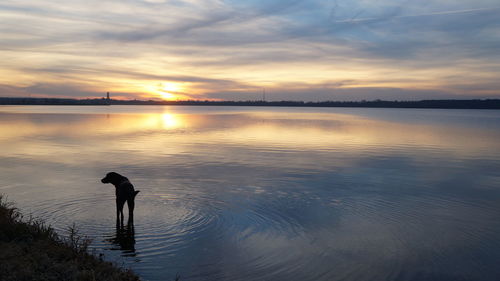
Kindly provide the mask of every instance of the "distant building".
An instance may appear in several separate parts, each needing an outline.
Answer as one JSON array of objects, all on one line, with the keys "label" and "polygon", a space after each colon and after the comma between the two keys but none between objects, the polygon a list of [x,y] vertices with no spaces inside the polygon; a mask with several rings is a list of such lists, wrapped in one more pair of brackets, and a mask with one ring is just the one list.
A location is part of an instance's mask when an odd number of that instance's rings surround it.
[{"label": "distant building", "polygon": [[106,99],[109,100],[110,100],[110,96],[109,92],[107,92],[107,96]]}]

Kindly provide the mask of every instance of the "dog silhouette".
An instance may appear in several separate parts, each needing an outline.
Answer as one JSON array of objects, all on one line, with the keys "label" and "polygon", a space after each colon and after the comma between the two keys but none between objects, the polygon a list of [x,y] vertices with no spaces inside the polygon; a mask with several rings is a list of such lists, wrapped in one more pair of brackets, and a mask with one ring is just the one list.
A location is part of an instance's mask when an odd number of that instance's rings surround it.
[{"label": "dog silhouette", "polygon": [[122,226],[124,218],[123,212],[123,208],[126,201],[127,202],[129,213],[128,223],[131,224],[133,223],[133,213],[135,205],[135,198],[139,191],[134,190],[134,186],[130,182],[127,177],[125,177],[115,172],[111,172],[106,174],[106,176],[100,181],[105,184],[108,183],[115,185],[116,203],[117,225],[119,222]]}]

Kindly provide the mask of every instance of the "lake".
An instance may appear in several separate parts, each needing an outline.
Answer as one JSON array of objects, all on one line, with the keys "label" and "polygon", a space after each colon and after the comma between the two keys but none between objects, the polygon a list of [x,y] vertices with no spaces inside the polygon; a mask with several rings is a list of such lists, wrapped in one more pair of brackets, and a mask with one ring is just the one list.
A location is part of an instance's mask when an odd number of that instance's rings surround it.
[{"label": "lake", "polygon": [[[498,280],[500,255],[500,110],[464,110],[246,107],[129,106],[0,106],[0,192],[16,203],[24,214],[43,219],[63,235],[74,222],[80,233],[93,239],[91,251],[104,254],[105,259],[132,269],[145,280],[174,280],[177,273],[184,280],[316,280]],[[115,228],[114,186],[101,184],[100,179],[111,170],[127,176],[140,192],[136,199],[134,232]]]}]

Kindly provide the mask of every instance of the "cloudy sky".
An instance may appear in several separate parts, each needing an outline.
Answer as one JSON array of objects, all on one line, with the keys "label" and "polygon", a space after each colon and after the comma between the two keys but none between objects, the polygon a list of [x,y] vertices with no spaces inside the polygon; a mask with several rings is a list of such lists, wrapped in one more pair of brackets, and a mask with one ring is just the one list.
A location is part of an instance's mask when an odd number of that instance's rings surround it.
[{"label": "cloudy sky", "polygon": [[161,99],[201,99],[260,100],[265,88],[268,100],[354,100],[393,99],[404,100],[450,98],[500,98],[500,2],[496,0],[422,0],[415,1],[389,0],[226,0],[1,0],[0,5],[0,96],[101,97],[108,91],[116,98]]}]

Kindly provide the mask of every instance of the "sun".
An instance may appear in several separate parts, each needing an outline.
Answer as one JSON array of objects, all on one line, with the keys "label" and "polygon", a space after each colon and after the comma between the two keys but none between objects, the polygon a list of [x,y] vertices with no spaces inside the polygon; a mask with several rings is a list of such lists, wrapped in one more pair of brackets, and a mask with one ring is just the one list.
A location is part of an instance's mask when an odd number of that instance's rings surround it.
[{"label": "sun", "polygon": [[166,82],[164,83],[158,83],[153,92],[158,96],[163,99],[166,100],[174,100],[178,99],[181,94],[183,90],[182,84],[178,83],[170,82]]},{"label": "sun", "polygon": [[167,100],[175,100],[176,98],[177,97],[173,94],[169,92],[166,92],[160,91],[159,94],[162,99]]}]

